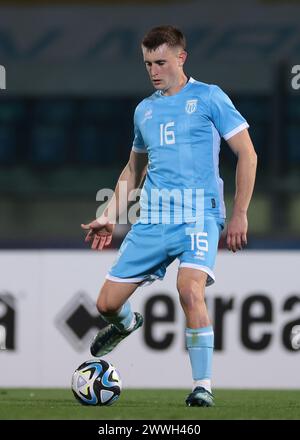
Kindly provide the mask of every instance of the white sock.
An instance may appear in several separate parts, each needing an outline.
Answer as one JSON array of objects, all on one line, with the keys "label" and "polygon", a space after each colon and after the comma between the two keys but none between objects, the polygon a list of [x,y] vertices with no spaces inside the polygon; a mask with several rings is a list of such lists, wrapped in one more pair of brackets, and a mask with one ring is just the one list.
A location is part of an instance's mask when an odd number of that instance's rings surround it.
[{"label": "white sock", "polygon": [[199,386],[203,387],[208,391],[211,393],[211,380],[209,379],[203,379],[201,380],[194,380],[193,382],[193,386],[192,390]]}]

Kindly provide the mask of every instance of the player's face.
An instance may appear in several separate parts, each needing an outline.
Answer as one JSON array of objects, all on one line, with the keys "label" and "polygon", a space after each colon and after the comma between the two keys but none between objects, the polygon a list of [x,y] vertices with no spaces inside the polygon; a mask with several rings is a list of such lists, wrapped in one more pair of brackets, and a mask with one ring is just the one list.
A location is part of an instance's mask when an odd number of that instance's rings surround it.
[{"label": "player's face", "polygon": [[162,90],[167,94],[172,94],[172,92],[176,92],[176,89],[181,86],[182,81],[185,76],[183,72],[183,67],[187,54],[180,48],[171,48],[164,43],[155,50],[150,51],[144,47],[142,47],[144,61],[153,86],[158,90]]}]

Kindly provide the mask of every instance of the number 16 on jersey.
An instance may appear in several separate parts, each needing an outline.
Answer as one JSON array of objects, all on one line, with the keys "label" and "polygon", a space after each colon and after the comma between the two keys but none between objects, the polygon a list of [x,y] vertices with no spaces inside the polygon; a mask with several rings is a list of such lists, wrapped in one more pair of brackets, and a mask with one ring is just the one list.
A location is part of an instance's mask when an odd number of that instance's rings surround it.
[{"label": "number 16 on jersey", "polygon": [[170,128],[175,126],[175,123],[172,121],[165,124],[160,124],[160,146],[166,145],[175,144],[175,135],[174,130],[173,130]]}]

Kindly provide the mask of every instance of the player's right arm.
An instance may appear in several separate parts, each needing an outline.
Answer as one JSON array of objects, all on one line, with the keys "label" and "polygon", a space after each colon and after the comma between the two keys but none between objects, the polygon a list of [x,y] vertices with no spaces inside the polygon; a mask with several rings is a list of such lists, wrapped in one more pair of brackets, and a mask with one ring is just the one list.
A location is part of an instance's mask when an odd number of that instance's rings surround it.
[{"label": "player's right arm", "polygon": [[[147,171],[148,157],[147,153],[139,152],[132,150],[127,164],[123,170],[118,180],[113,196],[101,216],[88,224],[82,224],[81,228],[88,231],[85,240],[87,242],[92,241],[91,248],[95,250],[102,250],[103,248],[111,243],[112,237],[117,219],[121,216],[124,211],[127,211],[129,202],[128,198],[131,191],[140,187]],[[126,185],[122,185],[120,184],[126,181]],[[126,190],[124,193],[124,186]]]}]

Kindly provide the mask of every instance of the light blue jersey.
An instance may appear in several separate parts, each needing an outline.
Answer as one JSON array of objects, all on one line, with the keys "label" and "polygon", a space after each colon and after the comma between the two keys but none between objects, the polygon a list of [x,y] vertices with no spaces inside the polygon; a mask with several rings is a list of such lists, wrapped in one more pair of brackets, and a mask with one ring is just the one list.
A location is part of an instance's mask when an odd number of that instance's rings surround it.
[{"label": "light blue jersey", "polygon": [[191,79],[176,95],[164,96],[161,91],[157,91],[138,105],[135,112],[134,121],[135,136],[133,146],[135,152],[148,152],[148,169],[140,200],[141,210],[140,221],[144,223],[179,223],[199,221],[199,215],[210,216],[217,218],[225,218],[225,209],[223,193],[223,182],[219,175],[219,156],[221,136],[226,140],[249,126],[247,122],[236,109],[227,95],[217,85],[210,85]]},{"label": "light blue jersey", "polygon": [[[197,269],[207,273],[207,286],[214,282],[214,266],[220,235],[224,227],[225,211],[223,196],[223,182],[219,175],[219,153],[221,137],[228,139],[249,126],[245,120],[235,108],[228,96],[217,86],[209,85],[190,79],[185,87],[173,96],[165,96],[159,91],[142,101],[136,108],[134,120],[135,134],[133,150],[139,153],[148,152],[148,169],[140,200],[141,210],[140,220],[135,223],[123,241],[117,260],[106,277],[115,282],[144,283],[163,278],[167,267],[177,257],[181,267]],[[157,197],[157,189],[162,197]]]}]

